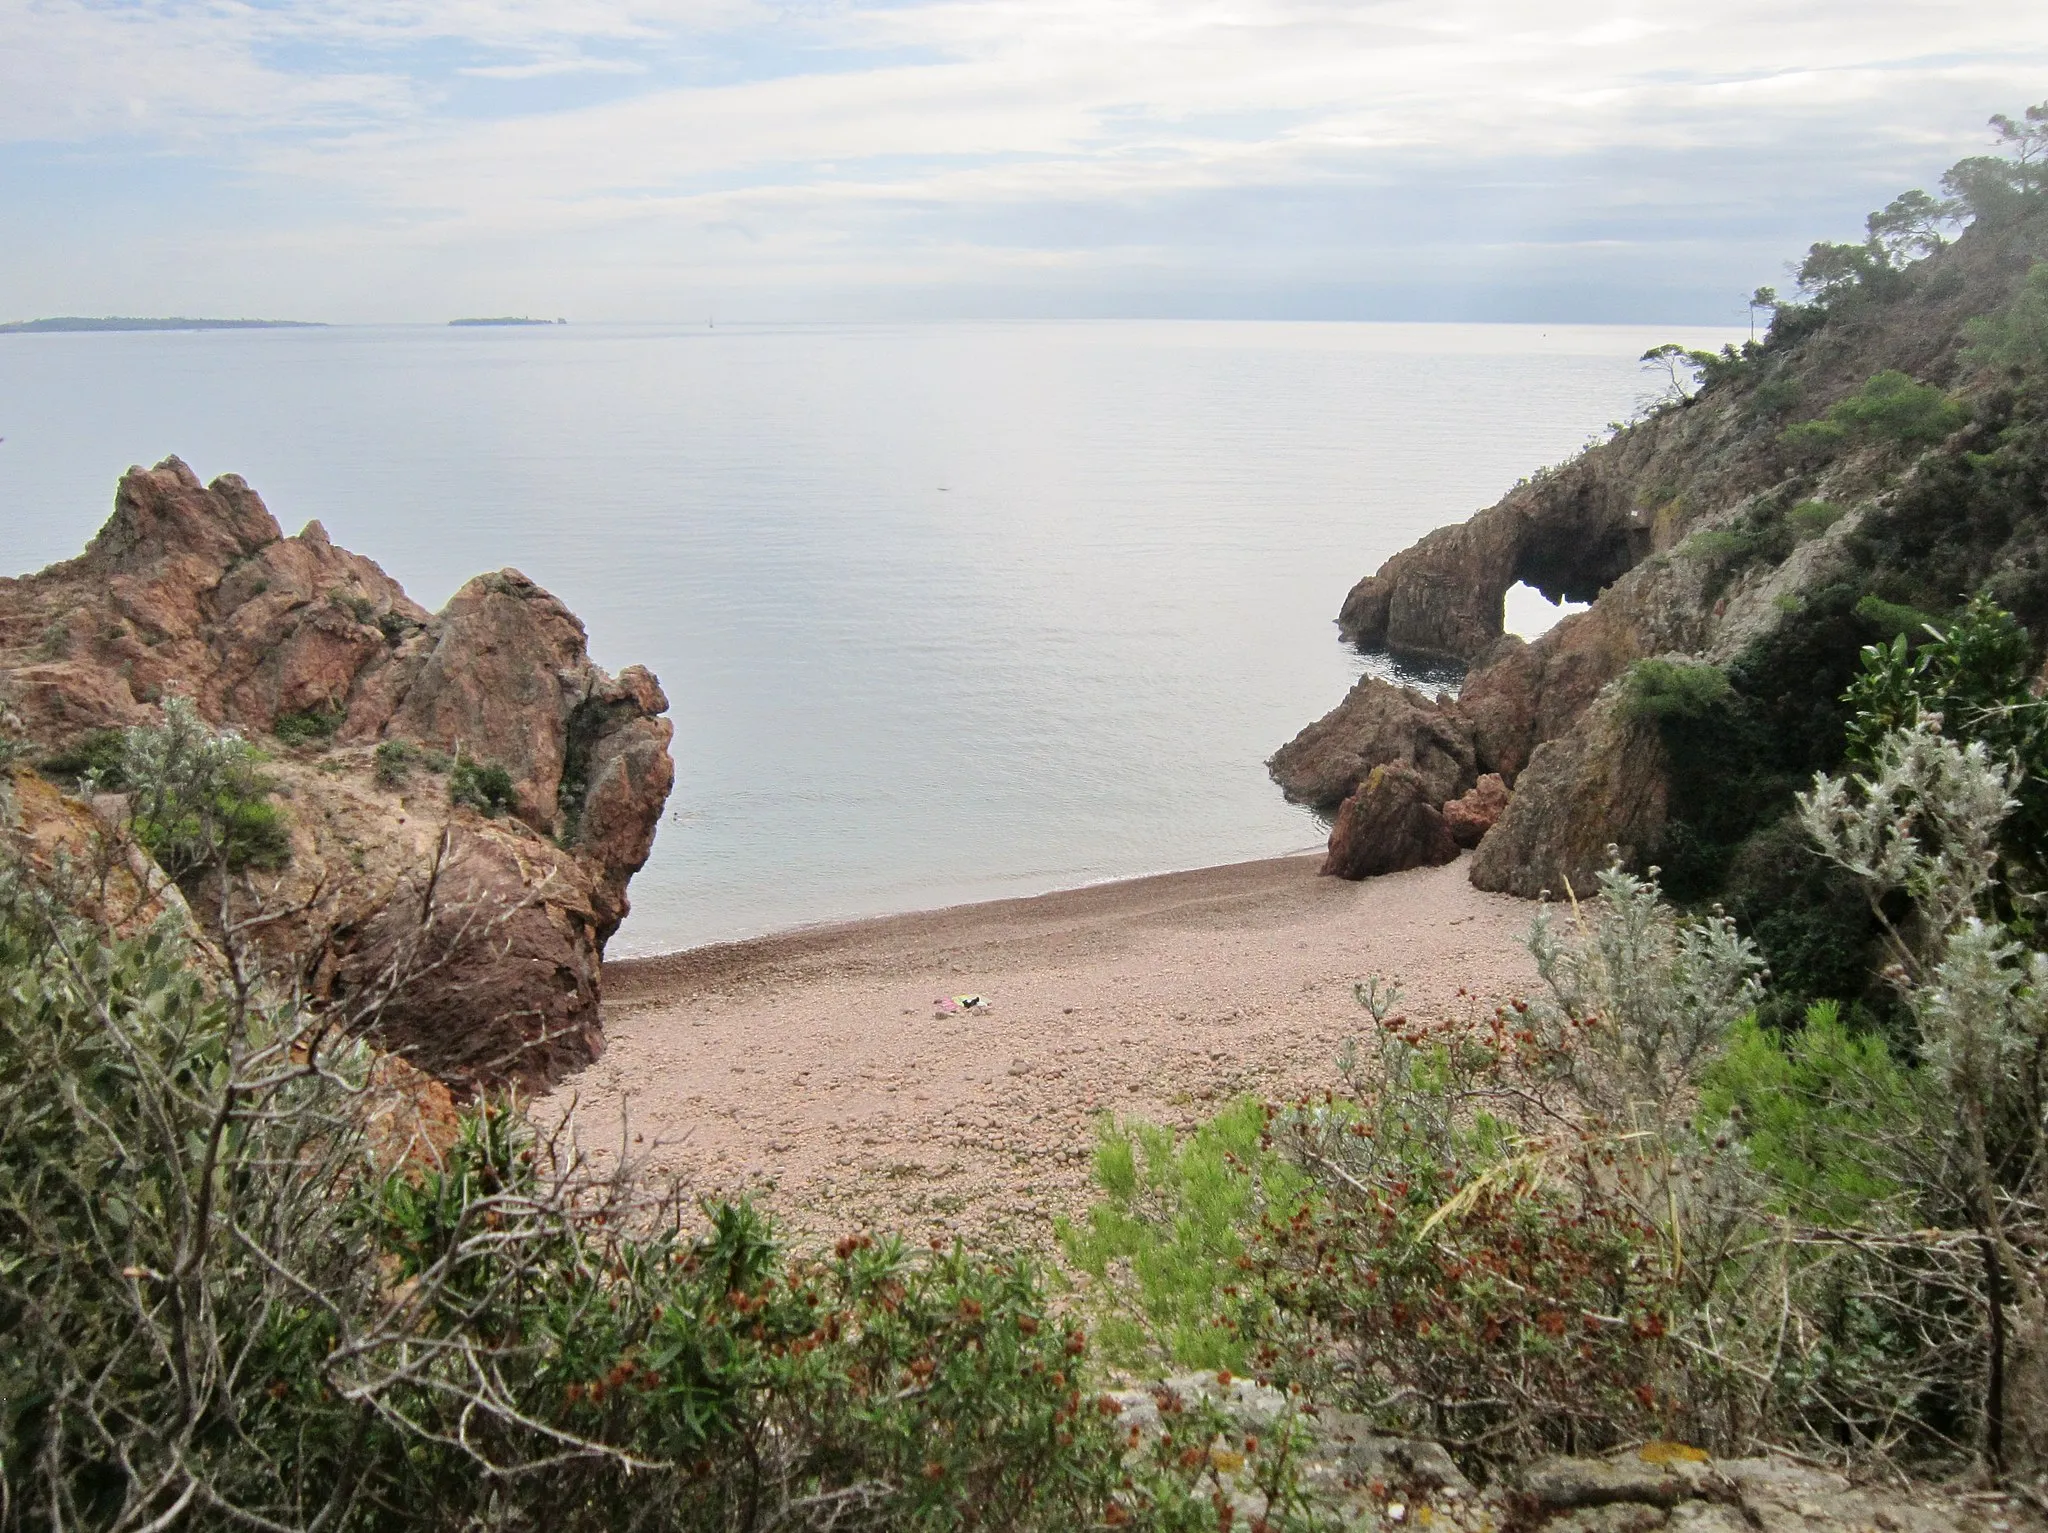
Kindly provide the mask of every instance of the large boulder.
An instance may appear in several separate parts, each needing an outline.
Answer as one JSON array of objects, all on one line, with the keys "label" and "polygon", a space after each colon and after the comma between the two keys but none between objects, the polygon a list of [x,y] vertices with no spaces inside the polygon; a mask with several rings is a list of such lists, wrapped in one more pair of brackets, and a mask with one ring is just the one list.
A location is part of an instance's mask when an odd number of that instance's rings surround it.
[{"label": "large boulder", "polygon": [[[611,676],[589,660],[582,623],[530,579],[510,569],[470,581],[437,616],[418,606],[375,562],[335,546],[317,521],[286,538],[256,493],[234,475],[203,485],[181,461],[124,475],[111,518],[79,558],[0,584],[0,698],[46,755],[96,730],[152,722],[165,695],[189,696],[210,723],[266,739],[293,847],[271,897],[291,914],[263,928],[278,958],[305,962],[323,997],[357,1015],[360,993],[404,972],[406,984],[367,1009],[384,1040],[461,1090],[512,1080],[542,1084],[590,1060],[601,1046],[600,967],[604,945],[628,912],[627,881],[646,862],[673,777],[666,695],[644,667]],[[507,773],[513,813],[493,818],[451,803],[448,756]]]},{"label": "large boulder", "polygon": [[1347,799],[1375,767],[1393,763],[1412,770],[1424,782],[1433,805],[1464,792],[1476,780],[1474,747],[1469,732],[1449,699],[1430,700],[1418,692],[1372,676],[1361,677],[1338,707],[1306,728],[1268,760],[1269,772],[1289,798],[1327,811]]},{"label": "large boulder", "polygon": [[1329,838],[1327,856],[1320,873],[1355,880],[1422,866],[1438,866],[1454,860],[1460,850],[1432,797],[1432,788],[1415,769],[1396,763],[1375,767],[1357,790],[1341,805]]},{"label": "large boulder", "polygon": [[1477,888],[1530,898],[1588,891],[1616,848],[1626,866],[1639,869],[1652,853],[1667,820],[1668,788],[1665,751],[1654,722],[1629,716],[1618,684],[1608,687],[1563,736],[1538,746],[1517,781],[1510,803],[1473,856],[1469,878]]}]

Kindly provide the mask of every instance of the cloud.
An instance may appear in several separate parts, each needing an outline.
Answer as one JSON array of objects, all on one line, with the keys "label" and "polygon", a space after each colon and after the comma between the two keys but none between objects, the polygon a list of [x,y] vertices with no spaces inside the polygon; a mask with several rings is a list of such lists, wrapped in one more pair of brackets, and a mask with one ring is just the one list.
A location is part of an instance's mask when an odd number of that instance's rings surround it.
[{"label": "cloud", "polygon": [[[243,221],[168,235],[187,250],[232,241],[301,253],[307,296],[340,292],[374,269],[382,292],[424,305],[464,274],[657,311],[724,284],[755,295],[1014,285],[1111,291],[1140,269],[1222,293],[1287,279],[1318,290],[1445,269],[1469,290],[1510,267],[1642,260],[1661,248],[1690,273],[1713,267],[1714,231],[1731,283],[1764,243],[1839,234],[1857,199],[1927,178],[1980,142],[1983,115],[2039,98],[2048,75],[2048,17],[2035,2],[1701,0],[1690,7],[1596,0],[925,0],[866,5],[855,0],[456,0],[430,7],[387,0],[317,0],[274,7],[228,0],[35,0],[0,17],[0,141],[31,157],[89,153],[96,165],[170,158],[203,169]],[[35,290],[60,274],[7,268],[0,277]]]}]

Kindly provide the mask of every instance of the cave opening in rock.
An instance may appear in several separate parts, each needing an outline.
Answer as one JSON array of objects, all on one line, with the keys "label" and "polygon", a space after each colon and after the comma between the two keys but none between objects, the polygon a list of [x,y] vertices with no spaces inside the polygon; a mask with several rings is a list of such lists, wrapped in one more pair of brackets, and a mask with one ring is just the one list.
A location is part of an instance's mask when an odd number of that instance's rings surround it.
[{"label": "cave opening in rock", "polygon": [[1540,591],[1526,583],[1518,582],[1504,594],[1504,631],[1532,641],[1569,614],[1586,610],[1589,603],[1577,601],[1552,602]]}]

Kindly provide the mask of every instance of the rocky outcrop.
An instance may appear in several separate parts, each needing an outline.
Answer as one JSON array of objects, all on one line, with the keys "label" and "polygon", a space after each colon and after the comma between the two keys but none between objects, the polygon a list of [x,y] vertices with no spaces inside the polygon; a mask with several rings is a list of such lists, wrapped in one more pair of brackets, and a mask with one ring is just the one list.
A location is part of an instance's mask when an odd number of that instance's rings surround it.
[{"label": "rocky outcrop", "polygon": [[[112,516],[79,558],[0,584],[0,697],[45,755],[96,731],[152,721],[166,695],[188,695],[211,723],[263,738],[290,826],[292,854],[274,893],[300,913],[274,926],[273,944],[305,961],[322,997],[357,996],[403,958],[411,979],[372,1007],[385,1040],[462,1090],[503,1080],[551,1081],[601,1048],[600,967],[604,945],[628,912],[628,880],[645,863],[673,777],[666,699],[653,675],[635,666],[614,678],[589,660],[583,626],[560,602],[516,570],[475,578],[436,616],[418,605],[373,561],[335,546],[317,521],[287,538],[255,492],[232,474],[204,485],[176,458],[123,476]],[[450,763],[502,769],[511,783],[509,815],[451,804]]]},{"label": "rocky outcrop", "polygon": [[1480,777],[1475,787],[1460,798],[1445,802],[1442,807],[1442,818],[1454,842],[1462,849],[1475,848],[1505,812],[1511,795],[1499,773],[1488,773]]},{"label": "rocky outcrop", "polygon": [[1436,804],[1462,792],[1476,779],[1474,747],[1469,729],[1447,697],[1430,700],[1418,692],[1372,676],[1361,677],[1337,708],[1308,726],[1269,760],[1269,771],[1290,798],[1327,811],[1350,796],[1374,766],[1399,764],[1419,774]]},{"label": "rocky outcrop", "polygon": [[1669,803],[1664,749],[1654,724],[1629,717],[1618,686],[1611,686],[1561,737],[1538,746],[1516,784],[1511,800],[1474,855],[1469,877],[1477,888],[1530,898],[1588,891],[1616,848],[1629,868],[1643,867],[1664,827]]},{"label": "rocky outcrop", "polygon": [[1349,592],[1337,618],[1341,635],[1361,646],[1461,664],[1473,662],[1503,635],[1505,592],[1519,581],[1539,590],[1552,601],[1590,601],[1652,548],[1652,516],[1602,458],[1583,458],[1567,468],[1521,487],[1465,523],[1436,530],[1389,560]]},{"label": "rocky outcrop", "polygon": [[1393,763],[1375,767],[1357,790],[1341,805],[1328,840],[1328,852],[1320,873],[1354,880],[1424,866],[1439,866],[1456,858],[1459,849],[1435,803],[1431,788],[1415,769]]}]

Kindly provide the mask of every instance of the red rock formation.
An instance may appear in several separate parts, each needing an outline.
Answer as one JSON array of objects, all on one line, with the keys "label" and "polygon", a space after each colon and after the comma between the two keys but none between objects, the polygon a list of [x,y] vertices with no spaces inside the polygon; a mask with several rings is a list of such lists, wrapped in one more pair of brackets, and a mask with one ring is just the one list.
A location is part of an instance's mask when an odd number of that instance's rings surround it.
[{"label": "red rock formation", "polygon": [[1340,808],[1329,838],[1327,857],[1320,873],[1356,880],[1415,867],[1442,865],[1458,856],[1458,847],[1432,799],[1432,788],[1415,769],[1397,763],[1376,767]]},{"label": "red rock formation", "polygon": [[[55,749],[94,729],[149,722],[166,694],[189,695],[209,721],[260,737],[295,715],[331,729],[333,746],[315,753],[271,745],[294,845],[280,895],[308,902],[304,917],[279,927],[276,942],[316,948],[307,960],[328,995],[368,985],[399,949],[418,950],[422,933],[397,914],[437,856],[444,861],[429,933],[443,946],[430,970],[380,1007],[386,1039],[461,1089],[506,1079],[551,1080],[601,1048],[599,967],[604,944],[628,912],[627,881],[645,862],[673,777],[666,698],[651,673],[634,666],[615,679],[589,661],[582,624],[558,601],[515,570],[477,577],[437,617],[417,605],[373,561],[334,546],[317,522],[286,538],[258,496],[236,475],[204,485],[177,459],[124,475],[112,516],[79,558],[0,584],[0,692],[33,742]],[[421,765],[405,777],[375,770],[373,747],[388,740],[437,749],[510,774],[516,818],[491,819],[450,805],[446,780]]]},{"label": "red rock formation", "polygon": [[1475,848],[1498,821],[1510,802],[1510,793],[1499,773],[1489,773],[1479,777],[1475,787],[1461,797],[1443,803],[1441,814],[1453,840],[1460,848]]},{"label": "red rock formation", "polygon": [[1465,790],[1475,779],[1475,755],[1470,733],[1456,709],[1445,698],[1432,701],[1417,692],[1368,675],[1361,678],[1335,710],[1304,729],[1268,761],[1269,771],[1291,799],[1327,810],[1349,797],[1373,768],[1384,763],[1400,764],[1417,772],[1436,804]]}]

